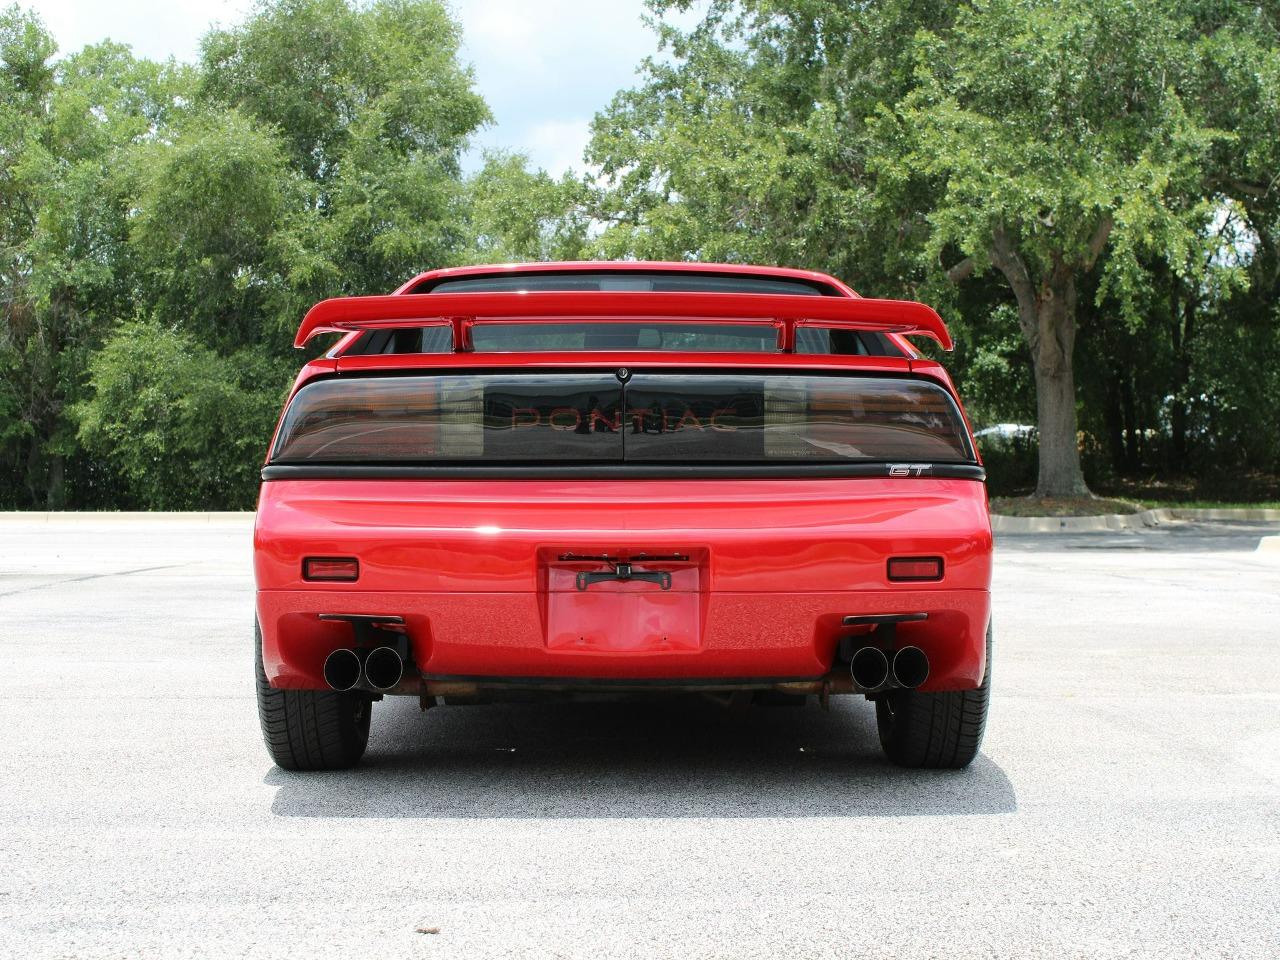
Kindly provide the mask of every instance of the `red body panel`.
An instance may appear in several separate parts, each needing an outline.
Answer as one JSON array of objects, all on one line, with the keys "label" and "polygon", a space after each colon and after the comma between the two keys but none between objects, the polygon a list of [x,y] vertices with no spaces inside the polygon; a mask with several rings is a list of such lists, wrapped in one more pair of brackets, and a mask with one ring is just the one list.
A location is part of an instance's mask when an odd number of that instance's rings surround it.
[{"label": "red body panel", "polygon": [[[979,480],[915,477],[830,479],[277,479],[263,483],[255,529],[255,572],[266,676],[276,688],[325,689],[321,668],[328,653],[352,642],[349,624],[320,620],[321,614],[403,617],[417,669],[429,677],[636,679],[817,679],[834,668],[838,640],[861,629],[841,626],[845,616],[924,612],[929,619],[898,625],[898,643],[919,645],[930,658],[926,691],[974,689],[984,677],[992,543],[984,485]],[[929,377],[956,393],[943,367],[919,358],[900,334],[887,334],[904,353],[899,357],[617,352],[342,355],[360,334],[351,332],[328,355],[303,367],[293,391],[315,377],[380,371],[449,368],[765,368],[872,372]],[[833,278],[804,271],[700,264],[607,263],[465,268],[422,274],[396,293],[418,293],[441,279],[506,271],[665,269],[800,278],[827,286],[838,298],[858,296]],[[598,562],[565,559],[565,555],[680,556],[645,566],[671,575],[669,590],[649,581],[603,582],[578,590],[577,574],[602,569]],[[890,583],[885,566],[890,556],[939,556],[945,561],[941,582]],[[356,557],[361,571],[355,583],[303,582],[300,569],[306,556]]]},{"label": "red body panel", "polygon": [[[295,480],[264,483],[255,534],[255,565],[267,676],[277,686],[322,688],[321,667],[326,654],[349,641],[344,624],[321,624],[319,613],[396,615],[405,618],[418,667],[428,675],[512,677],[669,678],[811,678],[830,670],[843,616],[926,611],[930,620],[900,626],[902,642],[920,645],[931,658],[930,690],[973,688],[981,681],[991,573],[991,536],[983,485],[970,480],[918,479],[533,481],[529,480]],[[645,582],[609,584],[578,592],[565,573],[599,566],[561,562],[565,554],[687,555],[688,562],[650,565],[674,573],[671,592]],[[362,567],[358,584],[303,583],[299,575],[305,555],[358,556]],[[889,583],[885,560],[898,554],[943,556],[946,574],[940,583]]]}]

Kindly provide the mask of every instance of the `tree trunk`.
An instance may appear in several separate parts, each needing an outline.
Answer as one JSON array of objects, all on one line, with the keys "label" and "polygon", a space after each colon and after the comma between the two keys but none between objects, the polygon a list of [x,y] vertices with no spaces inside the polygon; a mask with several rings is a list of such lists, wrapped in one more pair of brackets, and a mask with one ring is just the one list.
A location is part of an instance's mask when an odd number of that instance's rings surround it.
[{"label": "tree trunk", "polygon": [[1179,312],[1178,297],[1174,296],[1172,306],[1172,334],[1175,364],[1171,411],[1171,451],[1168,466],[1174,474],[1184,473],[1187,468],[1188,442],[1188,427],[1190,408],[1188,393],[1191,377],[1191,340],[1194,334],[1195,306],[1189,293]]},{"label": "tree trunk", "polygon": [[1118,475],[1125,474],[1124,420],[1121,402],[1120,376],[1113,367],[1108,374],[1106,384],[1106,406],[1104,411],[1108,442],[1108,447],[1113,470]]},{"label": "tree trunk", "polygon": [[48,465],[48,475],[46,499],[46,509],[51,511],[65,509],[65,482],[64,457],[56,454],[50,457]]},{"label": "tree trunk", "polygon": [[38,509],[44,501],[42,494],[45,490],[45,483],[40,456],[41,446],[38,436],[33,435],[26,438],[28,444],[26,460],[26,478],[27,496],[29,507]]},{"label": "tree trunk", "polygon": [[[1078,443],[1073,361],[1076,327],[1076,302],[1075,268],[1090,269],[1093,260],[1075,266],[1058,256],[1052,270],[1037,283],[1004,227],[994,230],[991,252],[992,262],[1005,275],[1016,297],[1020,326],[1030,350],[1036,383],[1039,442],[1039,469],[1035,496],[1056,498],[1090,496],[1081,468]],[[1101,224],[1090,245],[1095,257],[1110,229],[1110,219]]]},{"label": "tree trunk", "polygon": [[1138,420],[1137,404],[1132,374],[1127,373],[1123,381],[1122,398],[1122,407],[1125,421],[1126,473],[1130,475],[1138,473],[1142,465],[1141,432]]},{"label": "tree trunk", "polygon": [[1074,278],[1057,276],[1041,286],[1035,306],[1035,336],[1030,344],[1035,374],[1039,441],[1039,467],[1036,497],[1077,497],[1090,495],[1082,473],[1079,450],[1073,359],[1075,335],[1075,299]]}]

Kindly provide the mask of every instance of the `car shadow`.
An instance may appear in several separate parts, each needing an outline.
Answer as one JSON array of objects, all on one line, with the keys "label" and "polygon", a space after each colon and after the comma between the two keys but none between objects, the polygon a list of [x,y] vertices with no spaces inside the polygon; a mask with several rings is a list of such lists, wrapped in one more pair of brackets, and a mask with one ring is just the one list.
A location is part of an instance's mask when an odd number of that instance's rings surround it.
[{"label": "car shadow", "polygon": [[837,697],[826,712],[811,700],[802,707],[755,707],[740,711],[691,697],[620,702],[515,704],[434,708],[419,716],[418,702],[393,697],[376,706],[368,753],[356,771],[299,774],[272,767],[264,781],[277,788],[271,810],[278,816],[325,818],[762,818],[824,816],[994,815],[1016,810],[1015,790],[1003,770],[983,754],[962,771],[915,771],[890,766],[879,749],[873,706],[861,700]]}]

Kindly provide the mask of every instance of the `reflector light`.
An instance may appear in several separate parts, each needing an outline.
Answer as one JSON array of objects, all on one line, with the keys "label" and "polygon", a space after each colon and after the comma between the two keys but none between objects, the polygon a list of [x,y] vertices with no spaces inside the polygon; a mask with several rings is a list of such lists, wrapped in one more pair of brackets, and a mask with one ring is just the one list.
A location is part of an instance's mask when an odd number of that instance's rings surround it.
[{"label": "reflector light", "polygon": [[937,581],[943,578],[943,560],[939,557],[899,557],[888,559],[887,571],[888,579],[895,582],[912,581]]},{"label": "reflector light", "polygon": [[308,557],[303,559],[302,572],[303,579],[309,581],[339,581],[348,582],[357,580],[359,572],[358,561],[354,558],[338,558]]}]

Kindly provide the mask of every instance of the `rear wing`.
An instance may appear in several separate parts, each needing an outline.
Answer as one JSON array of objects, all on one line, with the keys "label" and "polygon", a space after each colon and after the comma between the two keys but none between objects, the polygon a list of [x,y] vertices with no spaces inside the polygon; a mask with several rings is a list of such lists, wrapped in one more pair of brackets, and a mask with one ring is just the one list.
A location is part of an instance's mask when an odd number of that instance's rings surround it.
[{"label": "rear wing", "polygon": [[327,299],[313,306],[305,316],[294,340],[299,348],[321,333],[444,325],[452,327],[454,352],[471,350],[470,328],[486,322],[557,323],[576,321],[599,323],[647,321],[704,324],[709,320],[727,323],[769,324],[777,328],[779,349],[788,353],[795,351],[797,327],[807,326],[927,336],[949,351],[954,343],[943,321],[932,308],[919,302],[845,297],[702,292],[678,293],[639,291],[539,291],[412,294]]}]

